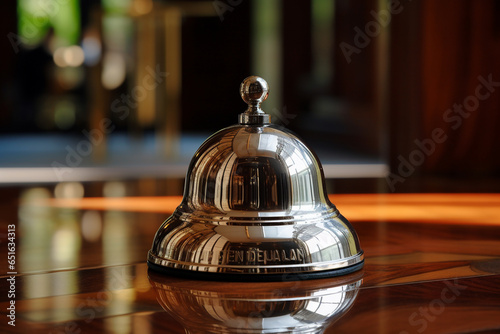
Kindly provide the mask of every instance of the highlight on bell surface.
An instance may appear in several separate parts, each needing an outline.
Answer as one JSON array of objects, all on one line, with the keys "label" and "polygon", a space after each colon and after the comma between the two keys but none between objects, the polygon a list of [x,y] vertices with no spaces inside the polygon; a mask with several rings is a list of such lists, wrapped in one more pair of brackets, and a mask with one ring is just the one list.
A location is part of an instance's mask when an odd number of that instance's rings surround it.
[{"label": "highlight on bell surface", "polygon": [[183,200],[173,213],[158,229],[148,256],[149,269],[168,274],[193,278],[235,281],[281,281],[286,274],[287,279],[310,279],[344,275],[362,269],[364,256],[355,230],[330,201],[327,194],[321,163],[311,149],[293,133],[285,128],[271,123],[270,116],[262,110],[261,105],[269,95],[269,86],[265,80],[256,76],[250,76],[243,81],[240,87],[240,95],[248,105],[247,109],[239,115],[238,124],[222,129],[207,139],[196,152],[191,162],[186,176]]}]

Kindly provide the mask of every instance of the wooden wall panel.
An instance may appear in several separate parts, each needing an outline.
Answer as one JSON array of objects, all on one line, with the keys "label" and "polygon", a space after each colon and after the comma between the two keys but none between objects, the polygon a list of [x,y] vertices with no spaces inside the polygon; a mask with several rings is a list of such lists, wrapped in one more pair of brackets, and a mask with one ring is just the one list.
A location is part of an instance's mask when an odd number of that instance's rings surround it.
[{"label": "wooden wall panel", "polygon": [[[421,82],[416,82],[414,92],[421,92],[421,112],[409,117],[416,122],[413,133],[416,137],[405,138],[408,145],[407,152],[398,152],[406,157],[417,148],[415,140],[423,141],[432,138],[432,131],[442,129],[446,138],[442,143],[435,143],[435,149],[427,152],[420,170],[428,174],[455,176],[493,176],[500,171],[500,157],[498,153],[500,144],[500,134],[498,130],[500,126],[500,35],[498,31],[500,7],[498,1],[446,0],[438,1],[426,0],[420,2],[421,9],[417,27],[421,38],[412,41],[416,50],[421,49],[421,59],[413,64],[421,76]],[[393,124],[392,139],[398,141],[398,126],[406,127],[399,123]],[[396,73],[392,73],[396,81],[392,84],[396,86],[405,78],[398,78]],[[484,81],[494,81],[485,87]],[[392,110],[393,115],[403,111]],[[405,95],[413,95],[406,90]],[[393,96],[393,100],[400,98]]]}]

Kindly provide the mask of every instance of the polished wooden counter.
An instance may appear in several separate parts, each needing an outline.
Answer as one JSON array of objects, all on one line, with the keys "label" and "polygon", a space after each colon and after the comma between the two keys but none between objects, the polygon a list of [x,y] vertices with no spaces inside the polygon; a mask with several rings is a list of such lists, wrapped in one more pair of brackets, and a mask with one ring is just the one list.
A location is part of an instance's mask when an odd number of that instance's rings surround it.
[{"label": "polished wooden counter", "polygon": [[[46,188],[21,190],[18,197],[4,200],[0,206],[0,230],[1,250],[0,333],[184,333],[186,328],[191,333],[304,333],[308,332],[343,333],[500,333],[500,194],[450,194],[334,195],[331,199],[355,227],[366,255],[364,270],[345,276],[330,279],[261,283],[235,283],[198,281],[164,276],[148,271],[145,259],[157,228],[180,201],[180,197],[54,198]],[[15,265],[9,269],[8,255],[9,225],[15,232]],[[15,327],[10,325],[9,313],[15,300]]]}]

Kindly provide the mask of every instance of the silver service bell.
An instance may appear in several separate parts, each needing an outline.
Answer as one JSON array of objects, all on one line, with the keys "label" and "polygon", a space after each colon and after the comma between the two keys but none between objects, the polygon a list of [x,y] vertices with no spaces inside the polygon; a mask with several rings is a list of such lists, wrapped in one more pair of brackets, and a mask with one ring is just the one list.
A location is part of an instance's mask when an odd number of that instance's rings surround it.
[{"label": "silver service bell", "polygon": [[168,315],[166,322],[173,318],[183,325],[186,333],[197,334],[322,334],[350,310],[356,299],[362,283],[363,272],[361,271],[331,279],[285,282],[269,282],[265,284],[242,282],[202,282],[197,283],[192,280],[163,275],[151,271],[148,276],[158,302]]},{"label": "silver service bell", "polygon": [[347,274],[362,268],[364,257],[355,230],[329,200],[326,191],[322,167],[316,156],[295,134],[284,128],[270,123],[270,116],[261,109],[260,104],[267,98],[269,90],[266,81],[256,76],[245,78],[240,87],[241,98],[248,104],[247,110],[239,116],[239,124],[222,129],[207,139],[196,152],[191,162],[186,176],[183,200],[172,215],[163,223],[157,232],[148,255],[148,264],[151,269],[169,274],[213,280],[240,281],[274,281],[330,277]]}]

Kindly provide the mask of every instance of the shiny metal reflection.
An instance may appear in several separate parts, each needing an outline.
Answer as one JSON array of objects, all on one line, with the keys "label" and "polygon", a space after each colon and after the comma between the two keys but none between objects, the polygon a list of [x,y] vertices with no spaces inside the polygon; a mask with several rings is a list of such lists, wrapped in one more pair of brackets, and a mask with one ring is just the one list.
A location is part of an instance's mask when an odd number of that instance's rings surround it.
[{"label": "shiny metal reflection", "polygon": [[269,91],[265,80],[255,76],[245,79],[240,88],[240,92],[249,109],[239,116],[239,124],[220,130],[205,141],[193,157],[187,173],[183,202],[158,230],[148,257],[148,264],[153,269],[176,274],[197,274],[203,279],[254,280],[280,280],[282,274],[309,274],[310,278],[341,275],[360,269],[363,264],[363,254],[355,231],[327,197],[321,165],[314,153],[292,132],[270,123],[270,117],[261,110],[260,105],[267,97]]},{"label": "shiny metal reflection", "polygon": [[252,283],[233,283],[198,281],[197,282],[161,275],[149,270],[150,283],[155,291],[158,302],[167,313],[178,321],[189,334],[224,333],[244,333],[249,334],[272,333],[321,333],[348,312],[355,300],[362,282],[362,270],[345,276],[324,280],[312,280],[297,282],[284,281],[268,283],[264,285]]}]

